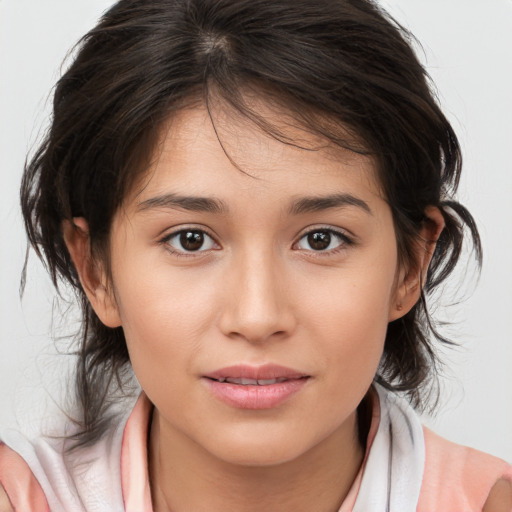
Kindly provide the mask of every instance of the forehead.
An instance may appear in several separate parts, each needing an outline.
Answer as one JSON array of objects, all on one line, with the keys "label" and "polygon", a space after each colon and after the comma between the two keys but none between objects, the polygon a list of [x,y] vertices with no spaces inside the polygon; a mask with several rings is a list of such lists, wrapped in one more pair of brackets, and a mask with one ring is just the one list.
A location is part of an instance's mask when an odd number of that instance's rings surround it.
[{"label": "forehead", "polygon": [[319,136],[297,121],[295,116],[287,110],[266,101],[253,99],[250,108],[263,122],[265,127],[223,103],[210,105],[207,109],[203,104],[179,110],[162,126],[149,168],[143,176],[142,186],[137,187],[135,202],[139,204],[155,193],[163,192],[170,187],[177,188],[180,193],[203,193],[214,187],[226,193],[229,185],[256,190],[264,188],[271,182],[290,194],[301,193],[301,189],[313,186],[320,195],[332,192],[333,185],[339,185],[343,188],[362,186],[378,196],[382,196],[377,177],[375,161],[372,157],[343,148],[324,137]]}]

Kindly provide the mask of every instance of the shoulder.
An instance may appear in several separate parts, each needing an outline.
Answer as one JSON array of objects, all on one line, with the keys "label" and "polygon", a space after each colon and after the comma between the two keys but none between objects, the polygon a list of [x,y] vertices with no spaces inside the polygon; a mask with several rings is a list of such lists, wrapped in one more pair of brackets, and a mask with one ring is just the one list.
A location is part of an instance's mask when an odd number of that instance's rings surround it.
[{"label": "shoulder", "polygon": [[24,510],[32,512],[48,512],[49,508],[45,496],[39,483],[34,475],[25,461],[20,455],[5,444],[0,441],[0,512],[9,512],[15,510]]},{"label": "shoulder", "polygon": [[502,479],[500,479],[493,487],[487,499],[483,508],[483,512],[508,512],[512,511],[512,482]]},{"label": "shoulder", "polygon": [[459,445],[446,440],[426,428],[424,428],[426,457],[424,474],[421,491],[418,512],[433,510],[443,510],[499,512],[506,509],[496,507],[500,501],[505,503],[507,488],[511,490],[512,474],[512,467],[504,461],[498,458],[474,449]]},{"label": "shoulder", "polygon": [[47,512],[51,510],[69,510],[75,512],[90,510],[122,510],[121,459],[122,441],[126,423],[133,409],[133,400],[127,400],[119,405],[119,413],[112,416],[112,420],[99,439],[90,444],[74,448],[69,447],[74,434],[76,426],[65,420],[56,422],[55,427],[45,435],[39,434],[28,436],[14,429],[3,430],[0,434],[0,487],[16,511],[31,512]]},{"label": "shoulder", "polygon": [[14,512],[14,509],[10,500],[2,484],[0,482],[0,512]]}]

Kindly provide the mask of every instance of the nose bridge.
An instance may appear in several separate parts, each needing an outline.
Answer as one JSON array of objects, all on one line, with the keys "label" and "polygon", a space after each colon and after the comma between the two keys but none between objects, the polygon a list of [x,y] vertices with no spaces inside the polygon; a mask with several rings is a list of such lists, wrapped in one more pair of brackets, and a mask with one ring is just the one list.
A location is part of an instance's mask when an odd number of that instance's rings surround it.
[{"label": "nose bridge", "polygon": [[275,250],[269,245],[259,244],[257,250],[254,246],[245,248],[235,257],[230,298],[223,314],[223,330],[226,334],[242,337],[252,342],[263,341],[274,335],[285,335],[293,330],[294,322],[289,293],[287,292],[286,277],[282,263]]}]

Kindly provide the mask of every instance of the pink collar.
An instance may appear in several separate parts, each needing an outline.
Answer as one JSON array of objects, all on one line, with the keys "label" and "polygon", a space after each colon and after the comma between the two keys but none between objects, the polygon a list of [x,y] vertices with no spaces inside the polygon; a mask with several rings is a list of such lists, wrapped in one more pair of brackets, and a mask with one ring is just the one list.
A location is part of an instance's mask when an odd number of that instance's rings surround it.
[{"label": "pink collar", "polygon": [[[143,391],[138,399],[125,427],[123,436],[121,454],[121,470],[122,492],[126,512],[153,512],[149,482],[148,465],[148,430],[153,406]],[[365,465],[367,460],[370,448],[377,432],[380,416],[379,398],[374,393],[373,398],[373,416],[367,443],[365,458],[358,474],[348,494],[338,512],[350,512],[354,506],[360,487]]]},{"label": "pink collar", "polygon": [[141,393],[127,422],[124,431],[121,452],[121,471],[122,493],[126,512],[153,512],[149,483],[147,443],[148,437],[148,429],[153,406],[145,394]]}]

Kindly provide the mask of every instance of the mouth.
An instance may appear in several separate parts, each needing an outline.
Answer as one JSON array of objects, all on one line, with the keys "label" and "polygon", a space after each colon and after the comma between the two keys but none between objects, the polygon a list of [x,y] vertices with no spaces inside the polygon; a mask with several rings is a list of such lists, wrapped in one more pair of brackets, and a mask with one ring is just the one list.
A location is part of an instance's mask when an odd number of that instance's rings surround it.
[{"label": "mouth", "polygon": [[[265,386],[285,382],[291,379],[284,377],[275,378],[271,379],[253,379],[240,377],[240,378],[229,377],[225,378],[211,379],[221,383],[226,382],[230,384],[233,384],[245,386]],[[306,377],[299,377],[302,378],[308,378]]]},{"label": "mouth", "polygon": [[271,409],[277,407],[287,401],[298,392],[303,389],[306,383],[310,380],[311,376],[286,367],[270,364],[258,367],[239,365],[224,368],[205,375],[204,379],[213,396],[228,405],[240,409]]},{"label": "mouth", "polygon": [[255,366],[240,364],[219,369],[205,375],[205,377],[216,381],[242,385],[269,385],[288,380],[293,380],[310,377],[307,374],[297,370],[283,366],[274,364],[267,364],[259,366]]}]

